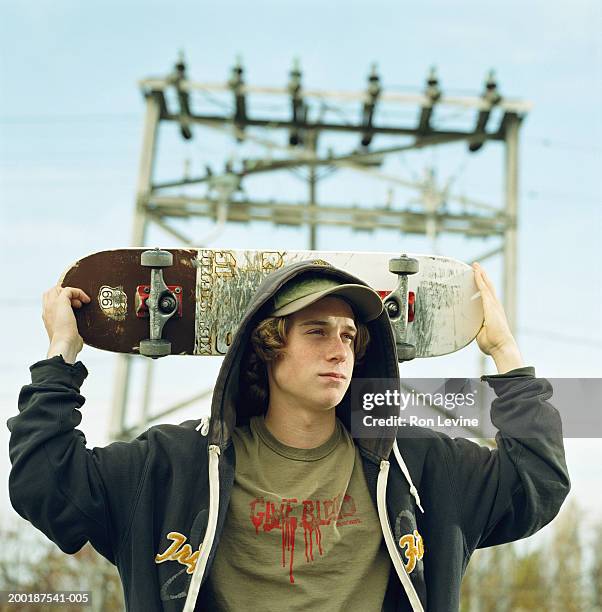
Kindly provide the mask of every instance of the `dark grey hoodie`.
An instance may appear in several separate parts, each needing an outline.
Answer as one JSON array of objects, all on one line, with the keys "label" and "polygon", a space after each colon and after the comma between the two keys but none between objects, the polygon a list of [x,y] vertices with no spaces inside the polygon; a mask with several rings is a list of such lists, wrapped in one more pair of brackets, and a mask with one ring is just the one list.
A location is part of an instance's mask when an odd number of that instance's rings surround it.
[{"label": "dark grey hoodie", "polygon": [[[128,610],[192,610],[208,575],[220,540],[234,479],[236,458],[231,438],[232,429],[251,418],[240,382],[241,362],[253,325],[269,312],[273,295],[286,282],[301,272],[320,271],[347,282],[366,283],[342,271],[311,262],[299,262],[272,273],[259,288],[224,359],[214,391],[210,418],[153,427],[129,443],[117,442],[103,448],[87,449],[84,434],[75,428],[81,421],[80,409],[86,399],[78,392],[88,372],[82,363],[66,364],[60,355],[31,365],[32,383],[21,388],[18,415],[9,419],[11,471],[9,484],[11,501],[15,509],[67,553],[75,553],[88,541],[120,570]],[[389,438],[355,440],[362,455],[364,472],[380,518],[382,534],[393,564],[383,610],[458,611],[461,580],[474,548],[500,544],[531,535],[555,517],[570,487],[564,456],[560,417],[549,401],[553,390],[547,380],[535,378],[533,368],[522,368],[503,375],[482,377],[492,386],[497,396],[490,414],[498,430],[496,450],[490,450],[463,439],[454,439],[427,429],[403,428]],[[395,342],[385,312],[369,325],[371,340],[365,360],[354,371],[354,378],[399,378]],[[337,416],[350,429],[349,391],[337,409]],[[536,431],[532,438],[516,439],[512,431]],[[423,554],[415,555],[419,537]],[[411,547],[404,536],[417,538]],[[285,602],[274,602],[279,610]]]}]

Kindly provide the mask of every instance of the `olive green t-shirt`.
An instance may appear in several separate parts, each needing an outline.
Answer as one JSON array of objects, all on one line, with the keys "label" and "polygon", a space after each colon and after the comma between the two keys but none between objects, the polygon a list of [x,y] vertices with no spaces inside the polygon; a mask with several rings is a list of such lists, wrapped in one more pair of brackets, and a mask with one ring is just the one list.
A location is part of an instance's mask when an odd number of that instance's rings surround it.
[{"label": "olive green t-shirt", "polygon": [[349,607],[367,612],[381,610],[391,565],[383,539],[377,512],[365,479],[360,453],[349,433],[337,418],[335,432],[324,444],[312,449],[298,449],[284,445],[269,432],[262,417],[253,417],[249,426],[236,428],[233,435],[236,458],[235,481],[223,531],[202,600],[211,610],[340,610]]}]

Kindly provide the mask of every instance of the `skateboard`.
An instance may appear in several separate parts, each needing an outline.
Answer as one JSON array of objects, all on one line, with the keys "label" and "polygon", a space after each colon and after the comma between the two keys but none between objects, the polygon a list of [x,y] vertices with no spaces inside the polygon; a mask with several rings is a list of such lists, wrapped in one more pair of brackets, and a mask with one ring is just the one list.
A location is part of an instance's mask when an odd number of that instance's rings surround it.
[{"label": "skateboard", "polygon": [[140,354],[155,358],[171,354],[210,356],[224,356],[245,310],[258,285],[266,275],[286,264],[307,260],[331,264],[352,274],[368,283],[382,298],[394,331],[400,361],[444,355],[461,349],[475,338],[483,323],[482,303],[474,279],[473,269],[465,263],[448,257],[401,253],[314,251],[275,251],[179,248],[173,249],[124,248],[93,253],[77,261],[65,271],[60,280],[61,286],[81,287],[91,298],[91,302],[74,310],[80,335],[89,346],[114,352]]}]

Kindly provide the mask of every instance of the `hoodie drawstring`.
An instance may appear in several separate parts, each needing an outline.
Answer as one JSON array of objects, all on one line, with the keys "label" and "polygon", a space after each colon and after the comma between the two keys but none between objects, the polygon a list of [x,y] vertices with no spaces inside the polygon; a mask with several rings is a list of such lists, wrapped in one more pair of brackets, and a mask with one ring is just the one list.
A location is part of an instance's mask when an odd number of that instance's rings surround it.
[{"label": "hoodie drawstring", "polygon": [[[199,554],[196,565],[190,584],[184,608],[184,612],[193,612],[195,608],[196,602],[207,563],[209,554],[214,540],[217,524],[219,505],[219,471],[218,473],[220,449],[218,445],[209,445],[209,489],[210,501],[208,523],[206,533],[202,543],[199,549]],[[208,419],[206,424],[208,429]]]},{"label": "hoodie drawstring", "polygon": [[210,416],[205,416],[201,418],[201,422],[199,424],[195,429],[198,431],[200,431],[201,435],[205,436],[208,434],[209,428]]},{"label": "hoodie drawstring", "polygon": [[[199,550],[199,557],[193,574],[183,612],[193,612],[195,607],[202,580],[205,570],[209,554],[215,535],[219,505],[219,479],[218,466],[220,450],[218,446],[212,444],[209,448],[209,468],[210,504],[207,531]],[[423,608],[415,589],[406,571],[394,541],[386,509],[386,489],[390,463],[383,460],[380,465],[380,469],[377,484],[377,503],[379,518],[386,545],[391,559],[404,588],[414,612],[423,612]],[[398,463],[409,485],[411,494],[414,498],[418,508],[424,513],[418,492],[412,481],[409,471],[402,457],[395,439],[393,450]],[[204,436],[208,435],[210,416],[204,416],[196,429]]]},{"label": "hoodie drawstring", "polygon": [[380,464],[380,469],[377,482],[377,501],[378,513],[384,538],[390,557],[414,612],[425,612],[414,586],[407,572],[403,563],[399,552],[395,544],[387,513],[386,504],[386,490],[389,468],[389,461],[382,460]]},{"label": "hoodie drawstring", "polygon": [[411,494],[414,498],[417,506],[423,514],[424,510],[421,505],[420,497],[416,488],[413,483],[408,469],[402,457],[397,444],[397,440],[395,440],[393,448],[394,454],[401,469],[409,485]]}]

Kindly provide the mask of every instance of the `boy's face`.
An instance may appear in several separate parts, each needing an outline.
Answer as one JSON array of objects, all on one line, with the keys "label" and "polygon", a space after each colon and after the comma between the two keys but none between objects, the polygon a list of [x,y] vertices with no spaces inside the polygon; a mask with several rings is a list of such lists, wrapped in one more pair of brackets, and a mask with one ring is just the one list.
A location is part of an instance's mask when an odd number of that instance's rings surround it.
[{"label": "boy's face", "polygon": [[320,411],[332,409],[341,401],[351,381],[354,364],[353,337],[357,332],[351,307],[343,299],[327,296],[290,316],[286,347],[283,354],[268,367],[270,404],[275,405],[283,403],[293,408],[297,406]]}]

